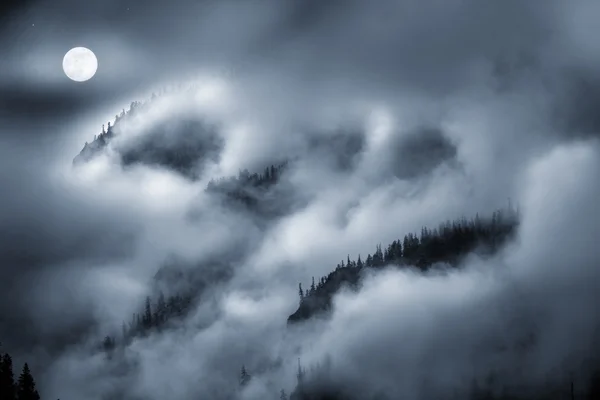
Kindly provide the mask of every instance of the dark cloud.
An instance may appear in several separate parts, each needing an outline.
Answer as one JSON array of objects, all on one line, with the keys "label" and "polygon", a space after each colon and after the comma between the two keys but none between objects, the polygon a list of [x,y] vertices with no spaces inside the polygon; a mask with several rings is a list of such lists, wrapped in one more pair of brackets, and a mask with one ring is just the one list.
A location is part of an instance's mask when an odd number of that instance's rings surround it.
[{"label": "dark cloud", "polygon": [[287,61],[286,66],[307,78],[333,80],[341,77],[358,80],[365,86],[374,86],[381,90],[391,84],[395,87],[425,89],[439,93],[457,90],[476,81],[479,67],[497,58],[511,58],[521,53],[533,55],[551,39],[554,5],[550,4],[545,10],[515,1],[485,6],[473,1],[452,1],[417,7],[413,1],[382,1],[375,7],[369,7],[358,1],[350,1],[338,6],[333,3],[318,5],[313,2],[292,2],[288,10],[284,31],[294,32],[291,46],[281,42],[277,48],[278,57]]},{"label": "dark cloud", "polygon": [[600,134],[600,117],[598,113],[598,105],[600,101],[600,81],[597,76],[593,76],[586,74],[572,72],[567,74],[568,78],[565,79],[564,85],[561,89],[565,91],[565,95],[560,97],[555,107],[555,117],[556,121],[564,131],[564,135],[571,139],[575,138],[596,137]]},{"label": "dark cloud", "polygon": [[455,159],[456,155],[456,147],[439,129],[433,128],[422,128],[401,137],[397,146],[397,150],[393,152],[392,156],[394,165],[392,168],[395,175],[401,179],[409,179],[418,177],[428,173],[441,164]]},{"label": "dark cloud", "polygon": [[218,162],[220,152],[223,146],[222,139],[218,134],[217,129],[199,121],[171,121],[166,124],[157,126],[137,140],[130,141],[117,149],[121,155],[122,162],[125,166],[138,163],[163,166],[172,169],[192,178],[198,177],[201,172],[202,164],[208,161]]},{"label": "dark cloud", "polygon": [[31,120],[36,119],[52,119],[61,121],[79,113],[85,112],[107,103],[107,99],[114,98],[114,94],[105,92],[97,87],[91,87],[71,88],[67,90],[61,90],[57,88],[44,90],[34,87],[22,87],[7,85],[0,89],[0,105],[3,114],[11,119]]},{"label": "dark cloud", "polygon": [[358,126],[354,128],[341,128],[333,132],[324,134],[320,132],[308,137],[308,150],[314,157],[325,160],[335,169],[339,169],[343,171],[349,171],[355,168],[359,160],[359,156],[366,146],[365,133],[360,130]]}]

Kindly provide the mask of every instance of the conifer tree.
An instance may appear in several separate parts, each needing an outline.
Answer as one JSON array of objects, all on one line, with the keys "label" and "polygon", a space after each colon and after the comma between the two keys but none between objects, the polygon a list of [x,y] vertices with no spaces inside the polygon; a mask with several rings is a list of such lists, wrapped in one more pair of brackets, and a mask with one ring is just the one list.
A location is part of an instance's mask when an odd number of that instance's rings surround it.
[{"label": "conifer tree", "polygon": [[286,393],[284,389],[281,389],[280,394],[280,400],[288,400],[288,398]]},{"label": "conifer tree", "polygon": [[381,244],[380,244],[376,246],[376,251],[373,256],[373,266],[378,267],[383,266],[384,262],[383,253],[381,248]]},{"label": "conifer tree", "polygon": [[152,311],[150,297],[148,297],[150,296],[146,297],[145,307],[143,319],[144,328],[149,329],[152,325]]},{"label": "conifer tree", "polygon": [[304,381],[305,376],[305,372],[303,368],[301,367],[300,358],[298,358],[298,362],[297,381],[297,386],[300,388],[302,388]]},{"label": "conifer tree", "polygon": [[156,307],[155,314],[155,323],[156,325],[160,325],[164,322],[165,322],[167,306],[164,295],[165,294],[161,291],[159,294],[159,296]]},{"label": "conifer tree", "polygon": [[40,400],[40,397],[36,389],[36,385],[27,363],[25,363],[21,374],[19,377],[17,387],[17,393],[16,400]]},{"label": "conifer tree", "polygon": [[240,386],[246,386],[249,382],[251,378],[250,374],[247,371],[245,367],[245,365],[243,365],[241,369],[240,378]]},{"label": "conifer tree", "polygon": [[104,351],[110,353],[115,347],[115,339],[114,339],[110,336],[107,335],[104,339],[103,342],[103,347]]},{"label": "conifer tree", "polygon": [[0,399],[5,400],[15,400],[15,394],[16,396],[15,387],[12,358],[9,354],[0,355]]}]

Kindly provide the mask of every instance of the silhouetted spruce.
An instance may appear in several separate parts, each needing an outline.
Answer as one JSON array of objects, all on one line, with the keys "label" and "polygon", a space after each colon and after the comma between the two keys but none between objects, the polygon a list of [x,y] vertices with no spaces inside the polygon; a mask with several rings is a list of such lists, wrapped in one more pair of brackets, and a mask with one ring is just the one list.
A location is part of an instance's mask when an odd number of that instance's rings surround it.
[{"label": "silhouetted spruce", "polygon": [[455,221],[447,221],[434,230],[423,227],[420,236],[410,232],[401,240],[395,240],[383,250],[381,244],[376,245],[375,253],[367,255],[364,265],[359,255],[357,262],[350,259],[349,255],[345,264],[343,259],[331,273],[320,279],[314,290],[308,291],[303,295],[298,309],[288,319],[288,323],[298,322],[330,309],[333,296],[342,286],[357,287],[362,276],[361,271],[365,268],[377,269],[389,265],[400,267],[415,266],[424,272],[437,263],[446,263],[457,267],[463,257],[472,252],[476,252],[484,257],[494,254],[515,232],[518,225],[518,213],[509,206],[508,210],[495,211],[490,218],[483,219],[478,216],[470,220],[462,219]]},{"label": "silhouetted spruce", "polygon": [[241,369],[240,376],[239,384],[243,387],[247,385],[250,381],[251,380],[251,376],[247,371],[244,365],[243,365]]},{"label": "silhouetted spruce", "polygon": [[40,397],[36,389],[36,385],[27,363],[25,363],[21,374],[19,377],[17,385],[17,400],[40,400]]},{"label": "silhouetted spruce", "polygon": [[12,357],[7,353],[0,353],[0,400],[40,400],[40,397],[37,391],[35,381],[27,363],[24,364],[22,371],[17,381],[15,383],[13,368],[13,364]]},{"label": "silhouetted spruce", "polygon": [[16,392],[16,388],[14,378],[12,357],[8,354],[0,354],[0,399],[5,400],[15,400]]}]

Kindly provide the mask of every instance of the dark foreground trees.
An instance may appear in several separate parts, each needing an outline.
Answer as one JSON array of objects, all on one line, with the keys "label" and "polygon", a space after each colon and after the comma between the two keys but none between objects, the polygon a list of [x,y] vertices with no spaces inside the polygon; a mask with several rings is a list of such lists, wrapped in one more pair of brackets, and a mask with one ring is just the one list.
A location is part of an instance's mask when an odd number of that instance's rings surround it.
[{"label": "dark foreground trees", "polygon": [[11,356],[8,353],[0,354],[0,400],[40,400],[40,396],[36,388],[36,384],[29,367],[27,363],[24,364],[22,371],[16,382],[15,380],[13,369],[13,361]]},{"label": "dark foreground trees", "polygon": [[17,393],[16,400],[40,400],[40,397],[36,389],[36,385],[27,363],[25,363],[21,374],[19,377],[17,385]]},{"label": "dark foreground trees", "polygon": [[16,388],[13,371],[13,364],[11,356],[8,354],[0,354],[0,399],[13,400],[15,399]]}]

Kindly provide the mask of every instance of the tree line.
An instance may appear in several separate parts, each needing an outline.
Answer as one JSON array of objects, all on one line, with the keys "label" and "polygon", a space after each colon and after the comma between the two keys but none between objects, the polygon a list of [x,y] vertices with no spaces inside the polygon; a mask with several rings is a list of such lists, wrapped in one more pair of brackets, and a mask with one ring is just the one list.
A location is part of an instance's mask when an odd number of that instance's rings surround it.
[{"label": "tree line", "polygon": [[0,353],[0,400],[40,400],[40,396],[36,388],[36,384],[28,364],[24,363],[20,374],[16,380],[13,371],[13,360],[9,353]]},{"label": "tree line", "polygon": [[133,314],[129,322],[123,321],[122,325],[120,338],[118,340],[116,334],[106,335],[102,341],[101,348],[109,354],[119,345],[125,346],[131,342],[134,338],[146,336],[155,331],[160,331],[165,328],[171,323],[186,316],[192,307],[194,298],[189,294],[183,295],[179,293],[165,297],[164,292],[160,291],[157,299],[154,303],[149,295],[146,297],[142,311]]},{"label": "tree line", "polygon": [[464,256],[475,251],[484,256],[494,254],[516,231],[519,219],[518,211],[509,205],[507,209],[496,210],[489,218],[481,218],[477,215],[469,221],[465,218],[453,221],[446,221],[433,230],[423,226],[419,236],[415,233],[408,233],[401,239],[395,240],[383,249],[379,243],[372,254],[368,254],[363,262],[360,253],[356,260],[351,260],[349,255],[336,266],[335,270],[315,281],[313,276],[309,289],[303,289],[301,282],[298,289],[299,299],[299,308],[287,319],[290,324],[308,319],[314,315],[330,309],[333,296],[344,285],[356,288],[360,281],[363,269],[380,269],[386,266],[405,267],[415,267],[424,272],[437,263],[446,263],[456,267]]},{"label": "tree line", "polygon": [[224,177],[217,179],[212,179],[207,183],[206,192],[220,197],[225,205],[234,209],[241,206],[244,211],[249,211],[255,215],[266,217],[276,217],[283,214],[288,208],[287,198],[283,192],[270,196],[266,194],[270,191],[280,182],[288,166],[287,161],[276,165],[274,164],[266,167],[262,173],[251,173],[246,169],[239,171],[237,176]]},{"label": "tree line", "polygon": [[[298,289],[299,307],[288,319],[288,323],[294,323],[308,319],[331,309],[332,299],[342,286],[358,287],[365,269],[377,270],[389,266],[397,268],[413,268],[425,272],[438,263],[445,263],[458,268],[462,259],[471,252],[476,252],[484,256],[492,255],[513,237],[519,222],[518,212],[509,205],[508,209],[498,210],[488,217],[482,219],[477,215],[471,219],[462,218],[457,220],[444,222],[434,229],[423,227],[419,233],[411,232],[383,247],[377,243],[374,251],[363,259],[360,254],[353,260],[348,253],[347,258],[336,265],[333,271],[315,281],[314,276],[308,289],[304,290],[300,282]],[[121,338],[117,340],[117,335],[107,335],[100,346],[110,355],[119,344],[126,345],[134,338],[164,329],[179,318],[183,318],[193,306],[194,296],[177,294],[166,298],[161,292],[155,302],[147,296],[140,312],[134,314],[128,323],[123,323]],[[267,166],[262,173],[251,173],[246,169],[231,177],[210,180],[206,188],[207,193],[220,195],[229,205],[240,204],[253,211],[261,212],[268,200],[264,194],[279,183],[287,167],[287,163]],[[352,394],[344,393],[344,388],[332,384],[329,379],[329,365],[319,366],[307,372],[299,363],[296,386],[289,394],[282,388],[278,398],[288,400],[339,400],[353,398]],[[11,356],[2,355],[0,366],[0,399],[17,400],[39,399],[29,367],[25,364],[17,382],[13,380]],[[123,110],[115,119],[114,125],[109,124],[93,141],[102,148],[113,137],[115,127],[125,118],[132,115],[149,103],[132,102],[128,111]],[[474,382],[469,399],[496,399],[485,387]],[[251,383],[252,375],[243,364],[238,377],[238,387],[242,390]],[[589,399],[599,399],[598,378],[596,373]],[[500,396],[504,399],[529,398],[521,396]],[[379,400],[388,398],[381,392],[374,397]]]},{"label": "tree line", "polygon": [[123,108],[121,112],[115,115],[114,121],[112,125],[110,121],[107,122],[107,128],[103,125],[100,133],[94,136],[92,142],[89,143],[86,141],[82,150],[73,160],[73,165],[83,161],[88,161],[105,147],[115,135],[118,127],[123,121],[134,116],[143,110],[148,108],[156,99],[180,89],[180,87],[166,87],[161,89],[158,96],[155,92],[152,94],[151,98],[145,101],[132,101],[130,104],[128,109]]}]

